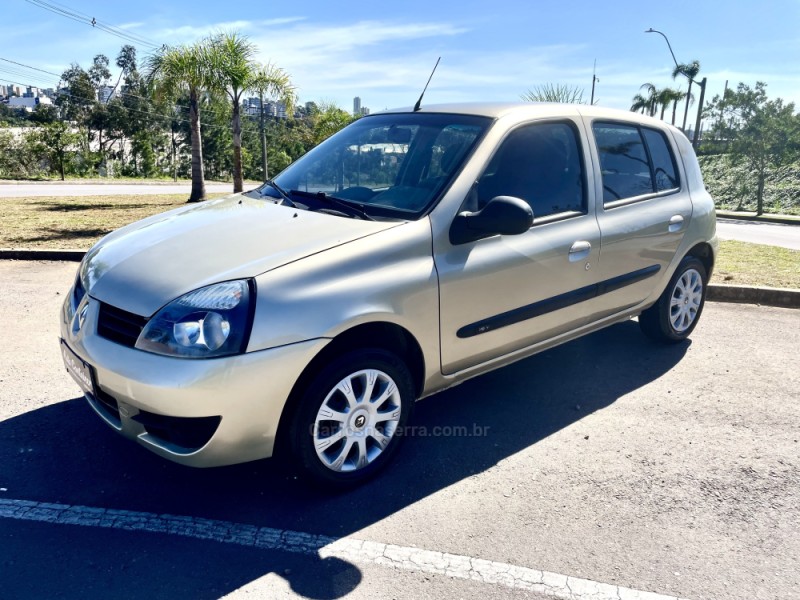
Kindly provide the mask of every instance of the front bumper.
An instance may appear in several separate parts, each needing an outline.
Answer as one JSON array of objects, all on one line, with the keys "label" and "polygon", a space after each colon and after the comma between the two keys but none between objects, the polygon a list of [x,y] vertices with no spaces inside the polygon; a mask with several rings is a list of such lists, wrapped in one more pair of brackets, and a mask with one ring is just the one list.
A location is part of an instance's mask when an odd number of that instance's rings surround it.
[{"label": "front bumper", "polygon": [[280,418],[292,388],[304,369],[329,340],[318,339],[236,356],[212,359],[185,359],[162,356],[122,346],[97,335],[98,303],[89,297],[83,325],[77,330],[62,317],[61,336],[69,349],[90,367],[93,391],[84,393],[90,405],[109,426],[164,458],[193,467],[207,467],[239,463],[272,456]]}]

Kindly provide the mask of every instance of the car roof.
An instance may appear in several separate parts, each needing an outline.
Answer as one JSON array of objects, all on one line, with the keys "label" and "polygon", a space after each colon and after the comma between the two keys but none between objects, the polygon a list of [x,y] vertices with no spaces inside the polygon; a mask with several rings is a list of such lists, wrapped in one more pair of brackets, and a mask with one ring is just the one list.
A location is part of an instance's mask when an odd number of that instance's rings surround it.
[{"label": "car roof", "polygon": [[[670,127],[667,123],[651,117],[629,111],[579,104],[531,102],[471,102],[467,103],[449,103],[424,105],[420,108],[419,113],[438,113],[461,114],[490,117],[497,119],[511,115],[534,118],[561,116],[583,116],[602,119],[634,121],[662,127]],[[392,113],[404,113],[413,112],[413,107],[409,106],[373,113],[373,115]]]}]

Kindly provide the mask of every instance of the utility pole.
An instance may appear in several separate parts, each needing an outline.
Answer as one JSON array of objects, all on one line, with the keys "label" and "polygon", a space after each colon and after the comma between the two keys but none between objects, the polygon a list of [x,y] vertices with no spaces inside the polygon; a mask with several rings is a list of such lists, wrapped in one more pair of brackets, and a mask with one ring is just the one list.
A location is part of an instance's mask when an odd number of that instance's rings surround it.
[{"label": "utility pole", "polygon": [[695,128],[692,144],[693,148],[696,150],[699,144],[700,138],[700,131],[702,114],[702,110],[706,88],[707,79],[705,76],[699,84],[701,89]]},{"label": "utility pole", "polygon": [[266,139],[265,124],[264,111],[263,90],[259,92],[260,108],[260,132],[261,138],[262,160],[262,169],[264,182],[268,179],[267,149]]}]

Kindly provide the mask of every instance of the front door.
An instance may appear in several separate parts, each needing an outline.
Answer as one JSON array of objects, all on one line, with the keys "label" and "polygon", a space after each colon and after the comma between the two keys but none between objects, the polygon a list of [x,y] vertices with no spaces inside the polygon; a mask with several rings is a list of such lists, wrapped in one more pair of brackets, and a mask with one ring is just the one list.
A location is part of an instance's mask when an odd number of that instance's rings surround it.
[{"label": "front door", "polygon": [[533,207],[534,224],[527,232],[519,235],[496,236],[453,246],[444,234],[434,239],[434,256],[440,284],[440,324],[442,372],[451,374],[519,350],[573,329],[585,323],[590,313],[599,275],[596,270],[600,249],[600,232],[593,210],[593,194],[587,183],[585,164],[591,164],[582,127],[578,121],[561,120],[523,125],[510,132],[494,154],[461,210],[479,211],[491,198],[502,195],[522,198]]}]

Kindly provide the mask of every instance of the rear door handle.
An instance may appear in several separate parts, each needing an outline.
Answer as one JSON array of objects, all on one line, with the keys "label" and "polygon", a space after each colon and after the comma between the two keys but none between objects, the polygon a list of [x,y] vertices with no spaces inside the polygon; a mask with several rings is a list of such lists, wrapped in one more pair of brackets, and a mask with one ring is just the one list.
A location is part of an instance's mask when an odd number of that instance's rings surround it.
[{"label": "rear door handle", "polygon": [[673,233],[679,231],[683,228],[684,218],[680,215],[675,215],[670,219],[669,223],[668,232]]},{"label": "rear door handle", "polygon": [[591,242],[579,240],[574,242],[569,251],[569,261],[574,262],[581,261],[588,257],[591,251]]}]

